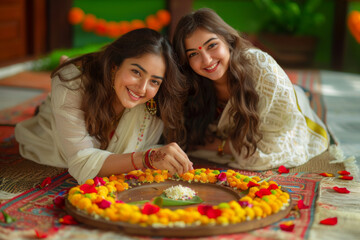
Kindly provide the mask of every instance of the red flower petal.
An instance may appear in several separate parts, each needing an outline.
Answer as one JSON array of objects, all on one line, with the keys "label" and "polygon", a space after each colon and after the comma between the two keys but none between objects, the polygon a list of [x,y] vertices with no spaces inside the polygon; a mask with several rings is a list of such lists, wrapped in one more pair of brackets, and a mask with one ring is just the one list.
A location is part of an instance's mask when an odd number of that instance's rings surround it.
[{"label": "red flower petal", "polygon": [[334,175],[333,174],[324,172],[325,173],[320,173],[319,175],[326,177],[334,177]]},{"label": "red flower petal", "polygon": [[130,174],[129,174],[124,177],[128,180],[133,179],[138,179],[138,176]]},{"label": "red flower petal", "polygon": [[220,209],[216,209],[212,208],[208,210],[206,215],[207,215],[208,218],[216,218],[221,215],[221,211]]},{"label": "red flower petal", "polygon": [[74,225],[78,224],[76,220],[70,215],[65,215],[64,217],[59,219],[59,222],[63,224],[70,225]]},{"label": "red flower petal", "polygon": [[254,182],[250,181],[249,181],[247,185],[248,189],[249,188],[256,186],[260,186],[260,185]]},{"label": "red flower petal", "polygon": [[85,193],[97,193],[97,191],[94,184],[92,185],[84,184],[80,186],[80,190],[81,190]]},{"label": "red flower petal", "polygon": [[94,181],[95,186],[102,186],[106,184],[107,183],[103,180],[104,179],[100,177],[96,177],[95,176]]},{"label": "red flower petal", "polygon": [[43,239],[48,237],[49,236],[45,233],[43,232],[39,232],[41,231],[35,229],[35,233],[37,238],[39,239]]},{"label": "red flower petal", "polygon": [[197,207],[199,213],[203,215],[206,215],[209,209],[213,208],[212,207],[211,205],[198,205],[198,209]]},{"label": "red flower petal", "polygon": [[270,190],[264,188],[262,189],[261,189],[255,193],[256,196],[260,198],[264,197],[262,196],[270,195],[272,194]]},{"label": "red flower petal", "polygon": [[278,189],[278,185],[274,184],[270,184],[268,188],[266,189],[270,190],[273,190]]},{"label": "red flower petal", "polygon": [[344,187],[345,188],[340,188],[336,186],[332,188],[336,191],[336,192],[341,193],[347,194],[351,192],[346,188]]},{"label": "red flower petal", "polygon": [[288,170],[285,166],[281,165],[278,170],[278,171],[280,174],[283,173],[289,173],[289,168]]},{"label": "red flower petal", "polygon": [[102,209],[105,209],[111,206],[111,202],[104,199],[103,199],[101,202],[97,203],[98,207]]},{"label": "red flower petal", "polygon": [[344,170],[342,171],[338,171],[338,174],[343,175],[350,175],[350,172]]},{"label": "red flower petal", "polygon": [[160,209],[161,208],[156,205],[154,205],[150,203],[145,203],[144,207],[143,205],[142,213],[148,215],[156,213],[160,210]]},{"label": "red flower petal", "polygon": [[292,232],[295,226],[291,221],[289,222],[283,223],[279,225],[281,230],[289,232]]},{"label": "red flower petal", "polygon": [[329,225],[336,225],[337,223],[337,217],[333,217],[335,218],[328,218],[320,221],[320,224]]},{"label": "red flower petal", "polygon": [[226,173],[223,172],[221,173],[217,176],[218,181],[226,181],[227,177]]},{"label": "red flower petal", "polygon": [[47,178],[46,177],[40,185],[40,188],[43,188],[47,186],[51,183],[51,179],[52,178],[48,177]]},{"label": "red flower petal", "polygon": [[353,176],[339,176],[338,178],[340,179],[347,180],[353,180]]},{"label": "red flower petal", "polygon": [[64,208],[65,204],[65,200],[64,196],[57,196],[53,201],[56,207],[57,206],[59,208]]},{"label": "red flower petal", "polygon": [[299,200],[297,204],[298,209],[306,209],[310,207],[306,205],[303,203],[303,200]]}]

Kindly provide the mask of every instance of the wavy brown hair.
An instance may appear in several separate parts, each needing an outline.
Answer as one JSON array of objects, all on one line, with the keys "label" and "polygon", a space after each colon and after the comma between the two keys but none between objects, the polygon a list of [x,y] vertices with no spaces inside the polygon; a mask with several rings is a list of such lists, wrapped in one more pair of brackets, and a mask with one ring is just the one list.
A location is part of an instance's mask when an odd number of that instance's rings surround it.
[{"label": "wavy brown hair", "polygon": [[190,86],[188,98],[185,106],[185,124],[188,132],[187,145],[201,145],[205,144],[205,139],[211,140],[211,136],[207,132],[208,125],[215,120],[217,102],[214,84],[212,80],[201,76],[195,73],[190,67],[185,50],[185,39],[187,38],[199,28],[214,33],[226,43],[230,50],[230,62],[228,72],[228,88],[230,92],[230,101],[232,101],[232,106],[229,111],[231,117],[233,115],[235,126],[227,131],[231,139],[233,146],[239,154],[245,148],[247,157],[253,154],[257,148],[257,144],[261,137],[259,130],[259,116],[257,112],[257,107],[259,100],[259,96],[255,90],[250,63],[244,56],[245,51],[253,46],[248,41],[239,35],[237,31],[230,26],[219,16],[212,10],[207,8],[203,8],[183,16],[178,23],[175,32],[172,43],[176,53],[178,54],[182,72],[186,75]]},{"label": "wavy brown hair", "polygon": [[[125,59],[141,57],[145,54],[155,54],[163,57],[166,65],[165,77],[155,97],[157,104],[157,117],[161,118],[164,124],[164,130],[163,135],[166,142],[178,142],[182,147],[186,138],[186,130],[184,125],[183,110],[184,101],[187,91],[184,76],[180,73],[174,53],[168,39],[156,31],[146,28],[142,28],[128,32],[98,52],[86,54],[68,61],[61,65],[53,71],[51,77],[58,76],[63,81],[69,81],[74,80],[80,77],[82,82],[81,87],[83,95],[81,107],[84,112],[86,127],[89,134],[97,139],[101,143],[100,149],[106,149],[110,140],[110,132],[112,129],[112,124],[116,117],[115,111],[112,104],[115,100],[116,96],[113,86],[111,71],[113,66],[120,66]],[[81,65],[81,73],[73,78],[69,79],[61,75],[58,70],[70,64]]]}]

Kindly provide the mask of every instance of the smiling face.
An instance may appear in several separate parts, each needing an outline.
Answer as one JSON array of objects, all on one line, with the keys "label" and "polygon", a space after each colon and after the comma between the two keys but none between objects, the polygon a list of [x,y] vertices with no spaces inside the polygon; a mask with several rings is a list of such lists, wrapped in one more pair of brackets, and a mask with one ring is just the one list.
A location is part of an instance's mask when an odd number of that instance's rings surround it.
[{"label": "smiling face", "polygon": [[117,114],[121,113],[126,108],[132,108],[153,98],[158,91],[161,84],[164,79],[166,66],[163,57],[155,54],[146,54],[138,58],[131,58],[125,59],[115,74],[114,84],[114,88],[117,96],[117,100],[114,107]]},{"label": "smiling face", "polygon": [[225,42],[216,34],[200,28],[198,28],[195,32],[185,39],[185,45],[186,53],[189,63],[190,67],[198,74],[202,76],[217,82],[218,83],[226,83],[227,79],[227,71],[229,67],[230,53],[229,48]]}]

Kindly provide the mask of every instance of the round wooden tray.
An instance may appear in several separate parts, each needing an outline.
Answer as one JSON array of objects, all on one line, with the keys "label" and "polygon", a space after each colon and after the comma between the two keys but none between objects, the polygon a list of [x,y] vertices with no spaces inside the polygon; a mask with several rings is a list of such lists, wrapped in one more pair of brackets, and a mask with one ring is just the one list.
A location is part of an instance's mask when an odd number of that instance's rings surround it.
[{"label": "round wooden tray", "polygon": [[[136,235],[158,236],[165,237],[190,237],[211,236],[215,235],[236,233],[249,231],[269,225],[282,219],[290,212],[292,204],[290,198],[289,206],[275,214],[269,216],[258,220],[246,221],[236,224],[230,224],[226,226],[217,225],[213,226],[191,226],[183,228],[181,227],[155,228],[150,226],[144,227],[138,225],[121,222],[116,222],[100,218],[96,219],[82,211],[75,208],[66,198],[65,207],[68,213],[78,221],[87,225],[106,230],[120,231],[127,234]],[[127,202],[147,200],[151,199],[162,194],[164,190],[172,186],[180,185],[192,188],[203,201],[201,204],[216,205],[222,202],[228,202],[232,200],[238,200],[243,196],[238,192],[225,186],[213,184],[192,183],[168,180],[160,183],[145,184],[131,188],[123,192],[117,193],[118,199]],[[165,207],[170,209],[183,208],[197,205],[190,205],[186,206]]]}]

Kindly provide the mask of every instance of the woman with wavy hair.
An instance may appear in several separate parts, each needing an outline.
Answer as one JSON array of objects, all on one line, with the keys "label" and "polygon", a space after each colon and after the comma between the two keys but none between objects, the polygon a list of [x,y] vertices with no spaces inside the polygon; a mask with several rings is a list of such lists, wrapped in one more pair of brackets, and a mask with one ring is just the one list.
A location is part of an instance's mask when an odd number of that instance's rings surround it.
[{"label": "woman with wavy hair", "polygon": [[290,167],[301,165],[313,157],[325,151],[329,144],[327,131],[325,126],[312,110],[304,93],[299,87],[293,86],[288,77],[282,69],[271,56],[260,50],[255,48],[234,29],[225,22],[211,9],[203,8],[182,17],[177,25],[172,43],[179,58],[181,69],[186,76],[190,87],[189,94],[185,107],[185,123],[188,133],[187,137],[188,155],[201,158],[205,158],[220,163],[228,163],[232,167],[251,170],[262,170],[274,168],[283,165]]},{"label": "woman with wavy hair", "polygon": [[[52,80],[51,94],[40,107],[37,115],[16,125],[15,135],[20,147],[20,152],[23,157],[42,164],[58,167],[68,168],[70,174],[80,183],[96,176],[109,176],[113,174],[125,173],[135,169],[151,168],[156,169],[168,169],[171,174],[177,173],[181,174],[193,168],[192,164],[180,146],[183,146],[186,133],[182,114],[183,110],[184,97],[187,91],[184,79],[180,73],[170,43],[166,38],[156,31],[144,28],[132,31],[122,36],[98,52],[90,53],[64,62],[51,74]],[[167,145],[161,146],[157,145],[162,138]]]}]

